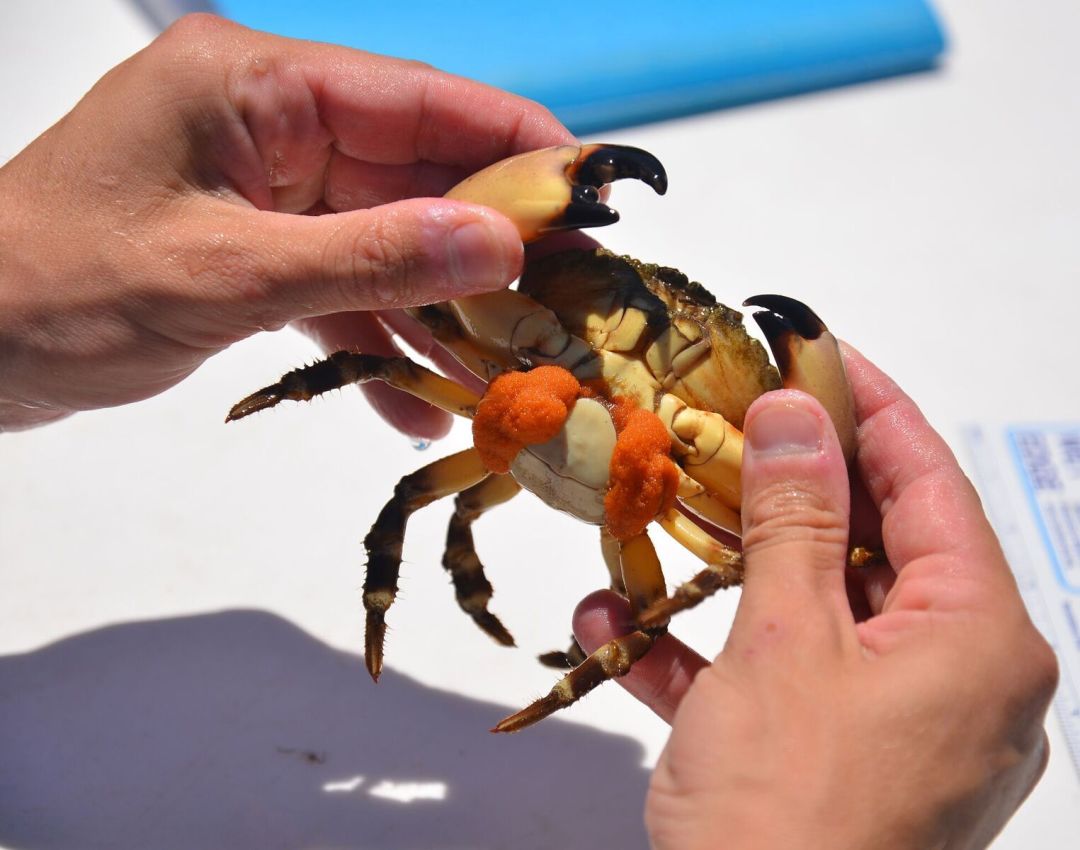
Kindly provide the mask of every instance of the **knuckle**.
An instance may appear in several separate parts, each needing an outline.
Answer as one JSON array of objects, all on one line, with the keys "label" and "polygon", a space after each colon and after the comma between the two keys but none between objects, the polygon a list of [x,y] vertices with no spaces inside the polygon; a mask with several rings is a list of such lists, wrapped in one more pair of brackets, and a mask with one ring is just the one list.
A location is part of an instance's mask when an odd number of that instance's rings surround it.
[{"label": "knuckle", "polygon": [[760,549],[767,546],[791,543],[808,543],[846,546],[848,534],[847,516],[817,493],[793,486],[789,483],[778,483],[769,486],[743,507],[744,534],[743,543],[745,550]]},{"label": "knuckle", "polygon": [[222,325],[246,332],[278,329],[284,325],[286,319],[281,315],[280,294],[273,285],[274,275],[266,273],[267,258],[253,254],[240,240],[220,234],[212,238],[203,240],[186,254],[184,260],[186,274],[192,285],[192,290],[204,303],[214,305],[215,321],[208,323],[216,334]]},{"label": "knuckle", "polygon": [[352,291],[346,294],[347,299],[356,300],[358,290],[363,292],[368,300],[374,300],[378,306],[390,307],[410,303],[414,273],[414,261],[403,246],[402,234],[392,219],[377,216],[367,227],[360,230],[342,229],[331,240],[328,247],[327,267],[333,269],[335,278]]},{"label": "knuckle", "polygon": [[167,28],[158,39],[160,43],[173,45],[178,47],[209,43],[217,40],[225,31],[236,26],[223,18],[208,12],[196,12],[182,16]]},{"label": "knuckle", "polygon": [[237,25],[209,13],[193,13],[180,18],[159,36],[141,56],[145,56],[151,76],[165,89],[176,88],[182,83],[186,88],[182,94],[190,99],[192,85],[199,80],[213,81],[221,77],[222,69],[230,66],[229,48],[231,39],[240,29]]},{"label": "knuckle", "polygon": [[1058,658],[1050,645],[1041,635],[1036,632],[1025,655],[1025,664],[1029,669],[1035,694],[1039,701],[1048,705],[1057,689],[1060,676],[1060,670]]}]

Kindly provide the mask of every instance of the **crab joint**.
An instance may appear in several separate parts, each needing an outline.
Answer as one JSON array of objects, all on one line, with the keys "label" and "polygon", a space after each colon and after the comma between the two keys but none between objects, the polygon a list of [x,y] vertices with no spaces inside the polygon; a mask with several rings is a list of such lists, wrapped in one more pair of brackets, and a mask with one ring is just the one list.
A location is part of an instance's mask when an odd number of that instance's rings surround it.
[{"label": "crab joint", "polygon": [[524,242],[531,242],[552,231],[601,226],[617,222],[619,213],[602,203],[599,188],[618,179],[633,178],[647,183],[660,195],[667,190],[667,178],[663,165],[650,153],[633,147],[602,144],[582,146],[561,146],[520,154],[492,165],[461,182],[446,194],[447,198],[482,204],[498,210],[515,223]]},{"label": "crab joint", "polygon": [[661,398],[657,413],[673,437],[673,450],[690,476],[718,497],[730,508],[737,510],[741,504],[741,484],[740,477],[743,443],[742,433],[716,412],[693,408],[672,394],[666,394]]}]

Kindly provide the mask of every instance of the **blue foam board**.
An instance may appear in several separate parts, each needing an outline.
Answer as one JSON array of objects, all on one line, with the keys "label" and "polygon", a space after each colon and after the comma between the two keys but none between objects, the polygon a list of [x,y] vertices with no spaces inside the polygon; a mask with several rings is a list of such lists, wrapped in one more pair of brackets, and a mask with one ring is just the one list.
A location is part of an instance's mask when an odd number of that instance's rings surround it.
[{"label": "blue foam board", "polygon": [[219,12],[251,27],[283,35],[339,44],[426,62],[442,69],[494,85],[542,102],[576,133],[582,134],[929,68],[937,62],[946,45],[942,29],[927,0],[670,0],[583,4],[421,1],[387,2],[315,0],[216,0]]}]

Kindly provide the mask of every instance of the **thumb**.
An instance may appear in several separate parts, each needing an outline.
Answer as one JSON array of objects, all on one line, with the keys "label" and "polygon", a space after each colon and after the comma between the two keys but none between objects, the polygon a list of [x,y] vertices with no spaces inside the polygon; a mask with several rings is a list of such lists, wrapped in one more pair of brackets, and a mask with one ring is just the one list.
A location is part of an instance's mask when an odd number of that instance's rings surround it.
[{"label": "thumb", "polygon": [[846,467],[836,433],[826,412],[813,397],[791,389],[767,394],[752,404],[745,419],[745,445],[742,472],[743,500],[742,508],[745,569],[744,589],[731,638],[744,637],[760,647],[763,636],[775,641],[797,633],[801,644],[808,630],[824,627],[835,633],[837,624],[852,621],[844,580],[848,535],[850,494]]},{"label": "thumb", "polygon": [[279,322],[349,310],[372,310],[424,305],[505,287],[520,274],[524,249],[516,227],[503,215],[482,206],[441,199],[409,199],[364,210],[309,216],[260,211],[245,211],[242,226],[245,232],[239,239],[253,248],[257,292],[262,308],[275,313]]}]

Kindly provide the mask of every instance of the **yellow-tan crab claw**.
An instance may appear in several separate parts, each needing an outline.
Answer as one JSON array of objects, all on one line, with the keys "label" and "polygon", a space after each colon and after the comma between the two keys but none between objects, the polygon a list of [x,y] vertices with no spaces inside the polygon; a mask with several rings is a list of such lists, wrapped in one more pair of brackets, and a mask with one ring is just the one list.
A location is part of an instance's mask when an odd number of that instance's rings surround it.
[{"label": "yellow-tan crab claw", "polygon": [[601,201],[600,188],[619,179],[632,178],[645,182],[659,194],[665,194],[667,187],[667,174],[657,158],[644,150],[627,146],[604,144],[591,144],[582,146],[561,146],[520,154],[492,165],[471,176],[450,190],[445,197],[492,207],[510,218],[517,226],[523,242],[531,242],[553,231],[603,226],[618,221],[619,214]]},{"label": "yellow-tan crab claw", "polygon": [[785,387],[806,391],[819,400],[834,423],[845,459],[850,466],[856,452],[856,425],[853,396],[837,341],[820,318],[806,305],[789,297],[777,295],[759,295],[744,301],[744,306],[755,306],[765,308],[753,314],[772,350]]}]

